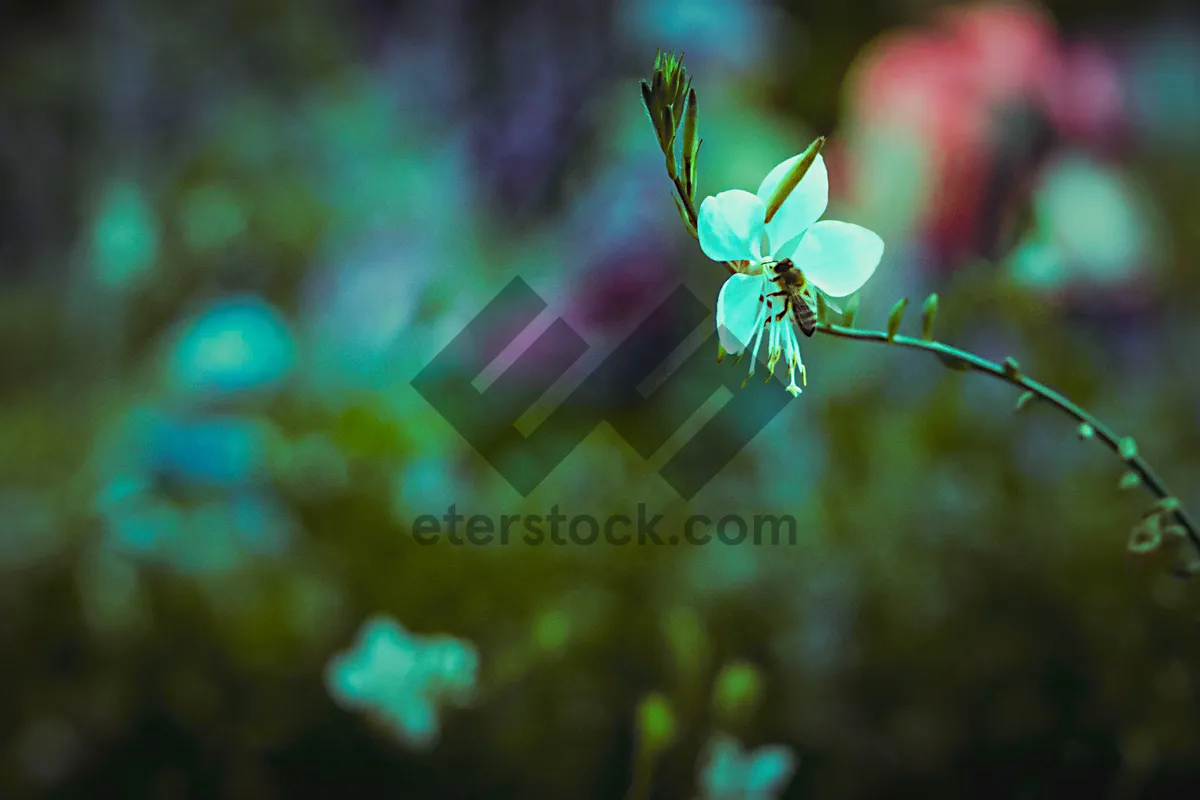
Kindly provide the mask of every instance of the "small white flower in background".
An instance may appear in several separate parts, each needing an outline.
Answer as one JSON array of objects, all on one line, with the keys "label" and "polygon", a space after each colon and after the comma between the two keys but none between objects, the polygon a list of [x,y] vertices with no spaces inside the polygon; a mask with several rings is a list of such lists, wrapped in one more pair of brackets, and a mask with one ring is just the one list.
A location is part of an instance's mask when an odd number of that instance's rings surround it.
[{"label": "small white flower in background", "polygon": [[476,685],[479,659],[473,644],[445,636],[415,637],[391,617],[381,616],[372,617],[361,628],[354,648],[331,659],[326,671],[326,684],[333,699],[342,707],[373,713],[390,725],[402,741],[417,750],[433,746],[439,735],[438,707],[444,704],[466,705]]},{"label": "small white flower in background", "polygon": [[768,342],[768,364],[771,371],[782,356],[790,369],[788,391],[797,396],[802,392],[795,379],[798,370],[803,383],[806,377],[794,326],[784,311],[784,297],[769,295],[779,291],[769,264],[790,258],[814,288],[833,298],[854,294],[874,272],[885,248],[880,236],[858,225],[836,221],[818,221],[828,204],[828,176],[823,159],[818,153],[811,167],[769,220],[765,216],[776,191],[802,157],[802,153],[779,164],[764,179],[755,195],[743,190],[730,190],[705,198],[699,210],[698,236],[702,250],[711,259],[732,263],[738,271],[725,282],[718,297],[716,323],[721,345],[726,352],[737,354],[754,345],[749,373],[753,375],[764,332]]},{"label": "small white flower in background", "polygon": [[778,797],[793,775],[797,762],[789,748],[781,745],[769,745],[747,752],[738,741],[725,734],[716,734],[710,741],[707,752],[707,761],[700,773],[701,800],[772,800]]},{"label": "small white flower in background", "polygon": [[1127,175],[1120,170],[1077,153],[1069,153],[1050,162],[1041,173],[1034,189],[1033,203],[1036,225],[1011,256],[1011,272],[1019,284],[1050,294],[1077,291],[1110,296],[1114,300],[1134,305],[1149,298],[1154,282],[1147,273],[1155,262],[1155,222],[1153,209]]}]

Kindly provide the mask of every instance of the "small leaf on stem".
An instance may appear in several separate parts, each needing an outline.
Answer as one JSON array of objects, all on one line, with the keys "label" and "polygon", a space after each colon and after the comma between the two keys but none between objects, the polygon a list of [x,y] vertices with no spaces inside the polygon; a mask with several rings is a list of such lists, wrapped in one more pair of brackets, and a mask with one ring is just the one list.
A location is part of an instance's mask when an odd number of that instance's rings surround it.
[{"label": "small leaf on stem", "polygon": [[844,327],[852,328],[855,322],[859,306],[859,297],[856,293],[848,299],[842,314],[842,323]]},{"label": "small leaf on stem", "polygon": [[928,341],[932,339],[933,326],[936,319],[938,308],[938,296],[935,292],[928,296],[923,305],[922,312],[922,338]]},{"label": "small leaf on stem", "polygon": [[1007,357],[1003,363],[1003,368],[1005,376],[1012,380],[1019,380],[1022,375],[1018,362],[1013,357]]},{"label": "small leaf on stem", "polygon": [[1157,517],[1152,517],[1142,522],[1133,529],[1127,548],[1132,552],[1142,554],[1151,552],[1159,547],[1162,542],[1162,527],[1159,523]]},{"label": "small leaf on stem", "polygon": [[1119,453],[1122,458],[1126,460],[1130,460],[1136,458],[1137,454],[1137,448],[1136,443],[1132,437],[1123,437],[1119,443]]},{"label": "small leaf on stem", "polygon": [[652,92],[649,84],[644,79],[640,81],[643,103],[653,123],[657,124],[654,113]]},{"label": "small leaf on stem", "polygon": [[1016,403],[1015,410],[1019,412],[1031,403],[1036,398],[1036,394],[1031,391],[1026,391],[1021,394]]},{"label": "small leaf on stem", "polygon": [[1182,505],[1178,498],[1174,497],[1167,497],[1157,501],[1152,508],[1150,513],[1158,516],[1169,515],[1174,513],[1180,509]]},{"label": "small leaf on stem", "polygon": [[1122,476],[1118,485],[1119,489],[1124,490],[1128,490],[1136,488],[1141,484],[1141,479],[1137,472],[1131,471],[1127,471]]},{"label": "small leaf on stem", "polygon": [[1077,432],[1080,439],[1091,439],[1094,435],[1095,432],[1093,426],[1086,422],[1079,425]]},{"label": "small leaf on stem", "polygon": [[908,297],[903,298],[894,305],[889,314],[887,326],[887,337],[889,341],[893,341],[898,331],[905,311],[908,303]]},{"label": "small leaf on stem", "polygon": [[1182,540],[1187,538],[1188,534],[1187,530],[1184,526],[1173,523],[1163,526],[1163,532],[1164,536],[1169,538]]},{"label": "small leaf on stem", "polygon": [[952,370],[962,372],[969,371],[971,367],[970,363],[960,357],[947,353],[937,352],[937,356],[943,365]]},{"label": "small leaf on stem", "polygon": [[698,238],[698,233],[689,216],[683,203],[676,194],[671,194],[674,200],[682,220],[691,235]]}]

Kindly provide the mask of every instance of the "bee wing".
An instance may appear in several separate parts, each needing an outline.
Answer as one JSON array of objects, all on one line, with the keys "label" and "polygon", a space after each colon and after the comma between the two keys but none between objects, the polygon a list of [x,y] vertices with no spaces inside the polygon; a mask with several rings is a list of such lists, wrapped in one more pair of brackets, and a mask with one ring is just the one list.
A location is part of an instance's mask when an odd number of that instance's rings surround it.
[{"label": "bee wing", "polygon": [[799,330],[806,336],[812,336],[815,331],[817,320],[816,306],[809,293],[803,290],[799,290],[792,295],[792,318]]},{"label": "bee wing", "polygon": [[842,314],[843,312],[840,306],[831,300],[829,296],[809,283],[805,288],[804,293],[811,307],[816,308],[816,296],[819,292],[827,307],[835,313]]},{"label": "bee wing", "polygon": [[843,313],[842,308],[829,297],[829,296],[819,289],[812,287],[815,293],[820,293],[823,298],[825,303],[828,308],[836,313],[841,314]]}]

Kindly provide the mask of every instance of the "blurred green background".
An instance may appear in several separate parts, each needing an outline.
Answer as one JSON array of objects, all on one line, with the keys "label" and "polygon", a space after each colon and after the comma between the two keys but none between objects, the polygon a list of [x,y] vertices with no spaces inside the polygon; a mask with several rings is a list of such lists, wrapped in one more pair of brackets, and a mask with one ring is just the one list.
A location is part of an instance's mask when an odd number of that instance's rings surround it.
[{"label": "blurred green background", "polygon": [[[599,353],[613,348],[681,282],[712,304],[724,275],[681,227],[638,88],[659,47],[685,51],[701,107],[700,196],[755,186],[771,167],[825,134],[832,217],[878,230],[889,249],[862,295],[861,325],[879,327],[895,299],[940,293],[939,338],[998,360],[1008,355],[1137,442],[1186,504],[1200,503],[1200,323],[1193,308],[1200,295],[1200,18],[1181,3],[1073,0],[1050,4],[808,3],[755,0],[452,0],[444,3],[95,0],[5,4],[0,32],[0,742],[0,798],[509,797],[1184,797],[1200,790],[1197,589],[1170,576],[1162,558],[1127,553],[1127,534],[1151,499],[1117,489],[1119,462],[1047,408],[1012,414],[1012,389],[912,353],[821,336],[802,342],[810,383],[697,497],[685,503],[655,472],[670,452],[647,461],[602,425],[527,498],[517,493],[410,386],[411,379],[515,276],[525,280]],[[793,514],[800,520],[797,543],[690,546],[423,546],[412,539],[413,520],[455,505],[466,513],[635,514],[639,502],[671,523],[692,514]]]}]

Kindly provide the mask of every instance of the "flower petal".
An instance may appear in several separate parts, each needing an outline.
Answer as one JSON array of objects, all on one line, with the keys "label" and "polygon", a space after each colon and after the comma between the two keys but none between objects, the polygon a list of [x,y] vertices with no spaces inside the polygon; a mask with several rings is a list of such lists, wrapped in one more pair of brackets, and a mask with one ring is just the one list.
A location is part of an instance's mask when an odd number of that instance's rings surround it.
[{"label": "flower petal", "polygon": [[[806,174],[783,203],[766,227],[773,254],[782,245],[798,236],[819,219],[827,207],[829,190],[827,170],[822,156],[818,154]],[[798,154],[777,165],[763,180],[756,194],[766,210],[777,188],[804,154]]]},{"label": "flower petal", "polygon": [[725,351],[731,354],[741,353],[753,339],[759,325],[760,299],[762,295],[763,281],[761,277],[739,274],[731,276],[722,287],[717,300],[716,325],[721,345]]},{"label": "flower petal", "polygon": [[761,254],[761,243],[766,208],[757,196],[743,190],[730,190],[705,198],[699,210],[698,238],[703,252],[710,258],[717,261],[758,260]]},{"label": "flower petal", "polygon": [[812,226],[800,240],[791,256],[797,265],[817,288],[834,297],[849,295],[858,290],[874,272],[882,257],[884,243],[877,234],[861,226],[838,221],[822,221]]}]

